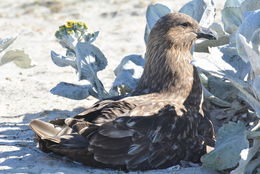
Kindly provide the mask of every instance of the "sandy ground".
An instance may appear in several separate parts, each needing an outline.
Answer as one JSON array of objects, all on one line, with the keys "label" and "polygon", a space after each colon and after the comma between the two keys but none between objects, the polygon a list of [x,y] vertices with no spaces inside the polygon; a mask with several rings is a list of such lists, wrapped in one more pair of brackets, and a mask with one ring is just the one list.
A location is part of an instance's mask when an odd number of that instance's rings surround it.
[{"label": "sandy ground", "polygon": [[[0,0],[0,38],[4,38],[20,34],[15,42],[7,49],[22,49],[28,54],[35,64],[34,68],[26,69],[21,69],[10,63],[0,67],[0,173],[120,173],[120,172],[101,170],[95,170],[53,155],[43,153],[36,148],[33,140],[34,134],[28,127],[28,123],[33,119],[49,120],[59,117],[69,117],[83,110],[83,108],[91,105],[96,101],[93,97],[85,100],[76,101],[53,95],[48,91],[61,81],[73,83],[77,83],[77,76],[72,68],[68,67],[62,68],[58,67],[52,63],[50,56],[50,51],[54,50],[59,53],[64,53],[65,50],[59,45],[55,39],[54,34],[59,25],[63,24],[68,20],[74,20],[86,22],[92,31],[100,31],[100,34],[95,43],[103,52],[108,59],[109,64],[107,68],[98,75],[108,89],[114,78],[113,71],[123,57],[130,54],[142,54],[146,51],[143,39],[145,24],[145,11],[148,4],[156,1],[142,0],[76,0],[56,0],[52,1],[40,0]],[[170,5],[176,11],[189,0],[177,1],[160,1]],[[168,169],[160,172],[169,173]]]}]

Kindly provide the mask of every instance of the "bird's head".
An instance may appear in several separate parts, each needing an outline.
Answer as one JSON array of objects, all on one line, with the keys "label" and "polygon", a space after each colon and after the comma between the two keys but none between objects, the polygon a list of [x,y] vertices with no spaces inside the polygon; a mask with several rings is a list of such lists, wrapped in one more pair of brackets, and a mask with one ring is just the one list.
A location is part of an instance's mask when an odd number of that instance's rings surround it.
[{"label": "bird's head", "polygon": [[149,40],[153,41],[155,40],[159,40],[162,42],[167,42],[167,44],[177,47],[190,49],[195,40],[198,39],[203,38],[213,40],[217,39],[217,34],[213,31],[209,29],[205,28],[199,26],[198,22],[191,17],[187,15],[180,13],[171,13],[164,16],[156,23],[151,32]]}]

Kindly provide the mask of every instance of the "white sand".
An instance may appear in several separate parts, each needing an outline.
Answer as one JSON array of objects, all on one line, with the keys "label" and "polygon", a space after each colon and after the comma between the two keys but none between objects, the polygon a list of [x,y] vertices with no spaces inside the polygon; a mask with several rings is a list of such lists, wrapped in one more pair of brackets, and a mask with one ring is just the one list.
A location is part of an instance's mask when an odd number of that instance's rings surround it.
[{"label": "white sand", "polygon": [[[53,64],[50,57],[50,51],[54,50],[59,53],[64,53],[65,50],[59,45],[55,39],[54,34],[59,25],[63,24],[68,20],[74,20],[86,22],[91,30],[95,31],[99,30],[100,34],[95,43],[103,52],[108,59],[109,64],[107,68],[99,74],[106,87],[109,87],[114,79],[113,70],[124,56],[131,54],[142,54],[146,51],[143,39],[145,24],[145,11],[148,4],[153,1],[145,0],[90,0],[86,1],[68,0],[57,0],[53,1],[39,0],[0,0],[0,38],[4,38],[21,33],[16,41],[7,49],[23,49],[31,58],[35,62],[36,66],[30,69],[21,69],[10,63],[0,67],[0,167],[0,173],[114,173],[114,171],[96,170],[72,162],[53,155],[43,153],[36,148],[33,141],[34,133],[28,128],[28,123],[33,119],[49,120],[59,117],[68,117],[83,110],[83,107],[89,106],[96,100],[92,98],[80,101],[72,100],[53,95],[48,91],[61,81],[74,83],[78,80],[74,70],[70,67],[60,68]],[[176,0],[174,1],[161,1],[171,5],[176,11],[189,0]],[[163,169],[162,172],[170,172]]]}]

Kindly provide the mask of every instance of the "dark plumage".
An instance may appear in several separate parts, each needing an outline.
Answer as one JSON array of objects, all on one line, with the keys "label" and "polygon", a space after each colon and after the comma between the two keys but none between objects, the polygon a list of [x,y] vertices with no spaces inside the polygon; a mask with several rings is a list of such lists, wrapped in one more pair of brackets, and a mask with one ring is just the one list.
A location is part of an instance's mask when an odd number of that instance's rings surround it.
[{"label": "dark plumage", "polygon": [[136,89],[131,96],[116,100],[105,100],[97,102],[94,106],[73,118],[52,120],[48,123],[34,119],[30,124],[32,130],[36,133],[40,148],[45,152],[52,152],[69,157],[73,160],[83,163],[90,166],[102,168],[111,168],[125,170],[143,170],[163,168],[178,164],[182,160],[198,162],[200,158],[205,152],[205,142],[209,142],[212,138],[212,127],[210,121],[204,117],[201,109],[202,97],[202,91],[200,81],[196,70],[190,63],[192,56],[190,52],[192,45],[196,39],[202,37],[210,39],[215,39],[214,34],[208,30],[202,30],[196,21],[184,14],[172,13],[161,18],[155,25],[150,34],[147,46],[146,59],[147,59],[143,74]]}]

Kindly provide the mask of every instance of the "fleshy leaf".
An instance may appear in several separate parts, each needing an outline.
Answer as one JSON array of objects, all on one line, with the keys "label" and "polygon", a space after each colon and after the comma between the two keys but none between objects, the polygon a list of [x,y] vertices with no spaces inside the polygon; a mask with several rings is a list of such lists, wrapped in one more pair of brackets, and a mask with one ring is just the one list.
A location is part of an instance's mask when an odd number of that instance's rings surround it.
[{"label": "fleshy leaf", "polygon": [[92,43],[95,41],[99,34],[99,31],[93,33],[89,33],[84,36],[85,42]]},{"label": "fleshy leaf", "polygon": [[80,42],[76,45],[75,49],[76,55],[76,59],[74,56],[73,58],[69,57],[63,56],[54,52],[55,51],[51,51],[51,57],[54,63],[60,67],[69,66],[69,65],[76,69],[76,70],[79,74],[79,78],[80,80],[85,79],[90,81],[93,82],[93,73],[95,74],[99,71],[104,69],[107,65],[107,60],[103,53],[95,46],[87,42]]},{"label": "fleshy leaf", "polygon": [[236,166],[238,163],[240,159],[240,152],[244,149],[248,148],[249,146],[248,139],[247,141],[246,134],[246,127],[241,123],[235,123],[231,122],[227,124],[226,124],[218,130],[216,137],[216,142],[215,149],[209,153],[202,156],[201,160],[203,164],[203,166],[217,170],[222,170],[231,168]]},{"label": "fleshy leaf", "polygon": [[250,65],[245,63],[241,60],[239,56],[238,55],[237,57],[235,52],[233,52],[232,47],[228,47],[224,46],[225,47],[217,47],[209,48],[209,54],[207,53],[194,53],[193,56],[192,64],[206,72],[210,72],[223,76],[230,76],[234,78],[243,79],[250,70]]},{"label": "fleshy leaf", "polygon": [[58,66],[62,67],[69,66],[69,65],[76,69],[76,62],[74,57],[74,59],[67,57],[61,55],[56,53],[57,52],[51,51],[51,57],[53,62]]},{"label": "fleshy leaf", "polygon": [[22,50],[11,50],[9,51],[8,51],[4,54],[0,60],[0,66],[10,62],[12,62],[17,66],[21,68],[29,68],[33,67],[31,60],[28,54],[27,54]]},{"label": "fleshy leaf", "polygon": [[196,52],[209,52],[209,47],[216,47],[228,44],[229,42],[229,35],[224,31],[223,24],[221,23],[213,23],[209,28],[213,30],[217,33],[218,37],[218,39],[216,40],[197,40],[195,45],[194,46],[195,49],[193,50]]},{"label": "fleshy leaf", "polygon": [[[192,0],[183,6],[179,11],[180,13],[184,13],[190,16],[196,20],[200,25],[201,26],[207,28],[211,28],[209,27],[213,24],[215,17],[215,9],[214,4],[212,0]],[[200,52],[208,52],[208,47],[211,46],[217,46],[221,45],[221,43],[225,42],[225,39],[221,38],[221,40],[198,40],[196,43],[195,47],[195,51]]]},{"label": "fleshy leaf", "polygon": [[149,34],[151,30],[155,24],[161,17],[166,15],[167,14],[172,12],[172,10],[166,6],[162,4],[156,3],[158,4],[153,4],[149,5],[146,12],[146,16],[147,24],[145,29],[145,33],[144,37],[145,43],[147,43]]},{"label": "fleshy leaf", "polygon": [[210,92],[209,93],[208,89],[203,86],[202,85],[203,90],[203,94],[205,98],[213,103],[218,106],[223,107],[230,107],[231,105],[231,104],[221,99],[214,95]]},{"label": "fleshy leaf", "polygon": [[224,7],[221,12],[222,12],[222,20],[224,24],[224,30],[230,34],[234,33],[238,28],[241,23],[242,23],[243,19],[243,15],[247,12],[256,10],[260,8],[260,2],[257,0],[227,0]]},{"label": "fleshy leaf", "polygon": [[240,154],[241,158],[239,162],[239,166],[234,170],[230,172],[232,173],[229,174],[242,174],[240,173],[248,174],[252,174],[254,169],[260,164],[260,157],[259,157],[253,161],[250,161],[255,155],[258,151],[260,147],[260,139],[258,138],[259,139],[255,139],[252,147],[242,150]]},{"label": "fleshy leaf", "polygon": [[[142,75],[144,63],[145,61],[141,55],[130,55],[125,57],[124,57],[120,63],[114,71],[116,78],[114,82],[113,83],[112,90],[116,92],[117,94],[122,95],[129,93],[134,89],[136,88],[138,81]],[[112,92],[111,90],[110,93]]]},{"label": "fleshy leaf", "polygon": [[179,11],[180,13],[184,13],[192,17],[199,22],[201,26],[205,27],[209,27],[214,21],[215,11],[214,4],[212,0],[192,0],[183,6]]},{"label": "fleshy leaf", "polygon": [[173,173],[171,174],[217,174],[219,173],[215,171],[204,167],[191,167],[187,168],[183,168],[179,170],[171,172]]},{"label": "fleshy leaf", "polygon": [[85,79],[91,81],[93,81],[92,77],[92,73],[96,73],[99,71],[104,69],[107,65],[107,60],[103,54],[98,48],[93,45],[86,42],[81,42],[77,44],[76,48],[76,52],[77,60],[76,58],[77,64],[77,69],[79,73],[80,79]]},{"label": "fleshy leaf", "polygon": [[245,62],[249,61],[252,66],[255,76],[260,75],[260,60],[259,62],[260,53],[260,10],[248,13],[245,19],[241,25],[239,27],[236,37],[236,44],[238,52],[238,53]]},{"label": "fleshy leaf", "polygon": [[235,68],[233,67],[222,59],[222,58],[224,54],[217,48],[215,47],[210,49],[210,53],[194,53],[193,56],[192,64],[201,69],[207,72],[211,72],[224,76],[224,72],[236,72]]},{"label": "fleshy leaf", "polygon": [[66,48],[66,56],[59,55],[53,51],[51,53],[52,61],[57,65],[62,67],[70,65],[74,68],[78,74],[79,80],[88,80],[92,84],[93,90],[96,93],[94,97],[101,99],[108,97],[108,93],[105,89],[102,83],[97,76],[97,72],[104,69],[107,65],[107,60],[103,53],[95,46],[92,44],[98,36],[99,32],[91,33],[87,31],[88,28],[86,24],[82,22],[73,21],[69,21],[64,25],[60,26],[58,31],[56,31],[55,35],[58,40],[62,46]]},{"label": "fleshy leaf", "polygon": [[108,97],[108,92],[106,92],[102,83],[98,78],[97,76],[97,72],[104,69],[105,68],[107,64],[107,60],[103,54],[98,48],[91,44],[87,42],[80,42],[75,46],[76,58],[77,70],[79,74],[79,78],[80,80],[85,79],[89,81],[97,91],[98,94],[100,99]]},{"label": "fleshy leaf", "polygon": [[60,82],[56,87],[52,88],[50,92],[55,95],[56,95],[72,99],[77,100],[81,100],[87,98],[89,95],[89,91],[92,90],[91,87],[92,89],[91,85],[77,85],[69,83],[64,82]]},{"label": "fleshy leaf", "polygon": [[74,50],[76,45],[78,41],[78,38],[76,36],[72,35],[63,35],[60,39],[59,37],[59,42],[63,47],[68,49],[70,50]]},{"label": "fleshy leaf", "polygon": [[224,28],[227,33],[231,34],[236,31],[238,27],[242,22],[243,16],[242,12],[240,8],[241,2],[245,0],[227,0],[224,6],[224,7],[221,12],[222,14],[222,21],[224,25]]},{"label": "fleshy leaf", "polygon": [[249,84],[243,81],[238,79],[234,79],[230,77],[227,79],[229,79],[233,86],[237,88],[241,93],[237,95],[240,95],[246,102],[250,104],[251,107],[255,110],[256,114],[256,116],[260,117],[260,104],[259,100],[257,100],[256,96],[253,95]]},{"label": "fleshy leaf", "polygon": [[241,4],[241,9],[243,12],[252,11],[258,10],[260,7],[260,1],[258,0],[244,0]]},{"label": "fleshy leaf", "polygon": [[1,52],[11,45],[16,39],[18,37],[8,37],[10,38],[0,39],[0,52]]},{"label": "fleshy leaf", "polygon": [[[258,76],[254,78],[252,85],[252,89],[253,89],[255,94],[257,94],[255,95],[260,97],[260,76]],[[260,99],[259,97],[258,99]]]}]

